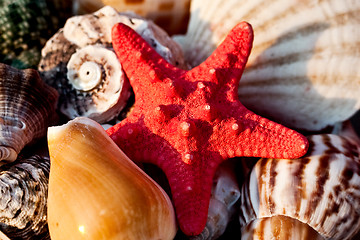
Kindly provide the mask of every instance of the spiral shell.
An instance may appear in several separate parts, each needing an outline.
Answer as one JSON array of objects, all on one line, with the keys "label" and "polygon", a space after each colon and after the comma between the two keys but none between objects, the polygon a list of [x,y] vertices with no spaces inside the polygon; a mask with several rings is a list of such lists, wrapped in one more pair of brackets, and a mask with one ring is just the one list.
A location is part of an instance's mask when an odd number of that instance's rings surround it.
[{"label": "spiral shell", "polygon": [[44,83],[40,77],[37,71],[33,69],[19,70],[5,64],[0,64],[0,165],[4,163],[13,161],[17,158],[17,154],[22,150],[24,146],[46,135],[47,127],[57,121],[56,107],[58,96],[57,91]]},{"label": "spiral shell", "polygon": [[72,14],[71,12],[72,4],[70,0],[16,0],[2,0],[0,3],[0,62],[2,62],[17,68],[35,68],[39,62],[41,49],[49,38],[58,30],[58,28],[64,24],[66,18]]},{"label": "spiral shell", "polygon": [[80,116],[88,117],[100,123],[104,123],[115,118],[125,106],[130,95],[130,85],[112,48],[111,39],[111,27],[118,22],[122,22],[134,28],[141,35],[166,59],[175,65],[181,66],[185,64],[180,47],[169,38],[165,32],[151,22],[146,21],[132,14],[121,14],[109,5],[93,13],[69,18],[64,27],[57,32],[46,44],[42,51],[42,58],[39,64],[39,70],[45,82],[57,89],[60,94],[59,105],[60,111],[70,119]]},{"label": "spiral shell", "polygon": [[[257,238],[268,237],[272,234],[266,231],[265,224],[253,224],[261,219],[276,216],[285,216],[299,221],[311,227],[325,239],[351,239],[360,229],[360,160],[359,156],[360,147],[343,137],[330,134],[309,136],[310,149],[303,158],[291,160],[287,159],[261,159],[255,166],[242,189],[240,222],[244,235],[251,231],[262,235]],[[292,229],[284,230],[288,233],[300,231]],[[254,230],[250,225],[261,227]],[[272,227],[280,229],[279,225]]]},{"label": "spiral shell", "polygon": [[115,144],[100,125],[88,118],[81,117],[73,120],[62,126],[50,127],[48,133],[48,142],[51,164],[49,184],[48,211],[48,221],[51,240],[64,239],[84,239],[91,240],[126,239],[143,240],[157,239],[172,240],[176,233],[176,223],[174,209],[168,196],[160,187],[128,158]]},{"label": "spiral shell", "polygon": [[191,15],[187,35],[179,39],[183,46],[185,56],[192,66],[196,66],[206,59],[236,23],[242,21],[250,22],[254,30],[254,39],[253,48],[239,86],[239,97],[243,104],[250,109],[293,128],[315,131],[321,130],[337,122],[341,122],[352,116],[360,107],[360,71],[358,67],[360,63],[359,41],[360,37],[360,1],[348,0],[341,1],[337,0],[302,0],[275,0],[271,1],[261,0],[229,0],[225,2],[220,0],[212,0],[206,4],[201,0],[192,0],[191,5]]},{"label": "spiral shell", "polygon": [[3,166],[0,169],[0,230],[12,239],[49,239],[49,235],[47,225],[47,199],[48,181],[50,166],[50,162],[48,157],[44,157],[37,155],[27,157],[20,155],[17,161]]}]

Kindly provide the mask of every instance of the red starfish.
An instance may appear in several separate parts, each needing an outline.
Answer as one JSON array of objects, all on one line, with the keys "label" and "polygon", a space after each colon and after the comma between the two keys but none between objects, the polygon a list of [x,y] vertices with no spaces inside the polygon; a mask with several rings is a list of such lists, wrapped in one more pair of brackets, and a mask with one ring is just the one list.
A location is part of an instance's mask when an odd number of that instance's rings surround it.
[{"label": "red starfish", "polygon": [[136,33],[126,25],[116,24],[112,31],[112,42],[116,53],[129,79],[135,94],[135,102],[133,110],[126,119],[107,130],[108,134],[132,160],[152,163],[160,167],[168,178],[180,228],[186,235],[197,235],[202,231],[206,223],[213,176],[219,164],[226,159],[238,156],[245,156],[279,158],[296,158],[306,154],[308,143],[304,136],[279,124],[258,116],[243,106],[238,99],[237,92],[239,81],[251,50],[253,38],[252,26],[244,22],[239,24],[232,30],[224,41],[204,63],[189,71],[179,69],[168,63],[159,55]]}]

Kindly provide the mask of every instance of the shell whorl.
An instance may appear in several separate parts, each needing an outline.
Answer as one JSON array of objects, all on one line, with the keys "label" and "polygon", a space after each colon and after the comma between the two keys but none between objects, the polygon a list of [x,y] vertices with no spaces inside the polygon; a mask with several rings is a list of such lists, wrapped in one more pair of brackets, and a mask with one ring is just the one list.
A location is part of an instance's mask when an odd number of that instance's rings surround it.
[{"label": "shell whorl", "polygon": [[[79,116],[88,117],[100,123],[104,123],[117,117],[125,106],[131,94],[130,85],[113,50],[111,40],[111,28],[116,22],[121,22],[132,27],[162,55],[170,62],[174,64],[185,65],[181,49],[164,31],[151,22],[129,13],[120,13],[110,6],[106,6],[94,13],[69,18],[63,28],[58,31],[46,44],[42,51],[42,58],[39,64],[39,70],[45,82],[57,89],[60,94],[59,103],[59,108],[62,113],[71,119]],[[83,69],[87,73],[93,73],[93,77],[97,78],[89,84],[89,77],[81,73]]]},{"label": "shell whorl", "polygon": [[255,219],[280,215],[291,217],[309,225],[324,237],[334,239],[350,239],[360,228],[360,161],[359,157],[360,147],[340,136],[327,134],[309,136],[310,149],[303,158],[293,160],[285,159],[261,159],[255,166],[242,190],[240,223],[243,228]]},{"label": "shell whorl", "polygon": [[43,82],[36,70],[32,69],[20,70],[11,67],[5,64],[0,64],[0,148],[1,156],[0,160],[7,161],[14,161],[17,155],[22,149],[26,145],[30,143],[34,140],[42,137],[46,135],[47,127],[52,124],[57,120],[56,107],[58,95],[57,91]]},{"label": "shell whorl", "polygon": [[38,155],[34,155],[30,157],[24,157],[20,155],[16,162],[5,165],[0,168],[0,222],[0,230],[6,234],[10,239],[33,239],[36,235],[37,239],[48,239],[47,219],[46,214],[47,209],[46,205],[47,197],[48,182],[50,167],[50,161],[48,157],[42,157]]}]

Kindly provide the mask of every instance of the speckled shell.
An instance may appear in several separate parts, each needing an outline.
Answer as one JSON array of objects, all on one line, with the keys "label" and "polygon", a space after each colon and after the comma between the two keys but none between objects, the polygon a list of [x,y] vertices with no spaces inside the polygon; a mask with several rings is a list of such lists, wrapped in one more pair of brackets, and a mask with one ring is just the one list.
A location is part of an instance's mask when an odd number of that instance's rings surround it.
[{"label": "speckled shell", "polygon": [[207,222],[205,228],[200,235],[189,238],[192,240],[210,240],[219,238],[225,231],[227,227],[230,220],[236,212],[236,207],[235,203],[239,200],[240,196],[240,191],[239,186],[236,179],[235,170],[233,162],[227,161],[219,166],[216,172],[214,177],[212,190],[209,207],[208,216]]},{"label": "speckled shell", "polygon": [[37,155],[26,157],[21,155],[17,161],[0,167],[0,230],[11,239],[50,239],[47,224],[47,198],[48,182],[50,166],[50,161],[48,157],[44,157]]},{"label": "speckled shell", "polygon": [[174,209],[168,196],[163,189],[131,161],[111,139],[100,125],[88,118],[80,117],[70,121],[62,126],[50,127],[48,133],[48,142],[51,165],[49,183],[48,212],[48,221],[51,240],[75,239],[98,240],[127,239],[132,240],[173,240],[177,230]]},{"label": "speckled shell", "polygon": [[[310,226],[325,239],[351,239],[360,229],[360,160],[359,156],[360,147],[343,137],[330,134],[322,134],[309,136],[310,147],[308,153],[302,158],[293,160],[285,159],[262,159],[257,162],[241,192],[241,207],[240,222],[244,234],[248,233],[252,221],[279,215],[290,217]],[[257,224],[261,229],[256,229],[264,238],[269,237],[264,224]],[[289,229],[289,232],[293,231],[295,229]],[[280,226],[272,226],[275,228]]]},{"label": "speckled shell", "polygon": [[[60,111],[71,119],[80,116],[88,117],[100,123],[106,122],[116,117],[124,107],[130,95],[130,86],[127,80],[112,48],[111,39],[111,28],[117,22],[122,22],[136,29],[158,52],[162,56],[174,65],[185,66],[184,60],[181,49],[166,33],[150,21],[147,21],[133,14],[126,14],[120,13],[110,6],[107,6],[94,13],[73,17],[68,19],[64,27],[57,32],[46,44],[42,51],[42,58],[39,64],[39,70],[45,82],[57,89],[60,94],[59,105]],[[102,75],[102,79],[100,84],[94,85],[92,89],[76,89],[72,83],[71,78],[68,76],[70,60],[75,58],[78,61],[77,66],[82,66],[87,62],[95,63],[99,68]],[[87,51],[83,48],[88,48],[92,45],[108,55],[113,51],[113,57],[100,57],[91,50]],[[118,82],[110,81],[109,77],[113,77],[115,71],[118,75]],[[84,57],[74,56],[82,51]],[[114,83],[117,87],[113,87]]]},{"label": "speckled shell", "polygon": [[254,29],[254,39],[253,48],[239,86],[239,97],[243,104],[252,110],[293,128],[311,130],[321,130],[328,126],[347,119],[355,113],[360,107],[360,52],[359,48],[360,30],[360,1],[352,0],[325,0],[321,1],[313,0],[275,0],[271,1],[263,0],[229,0],[225,3],[221,0],[212,0],[206,4],[201,0],[192,0],[191,5],[191,16],[188,31],[185,37],[178,40],[182,43],[186,59],[194,66],[198,65],[208,57],[236,23],[242,21],[248,21]]},{"label": "speckled shell", "polygon": [[28,144],[46,135],[47,127],[57,121],[56,107],[58,96],[57,91],[43,82],[37,71],[33,69],[19,70],[8,65],[4,64],[0,64],[0,165],[6,162],[10,162],[15,160],[19,152]]},{"label": "speckled shell", "polygon": [[189,18],[190,8],[190,0],[137,0],[133,1],[125,0],[75,0],[78,4],[78,11],[80,14],[93,12],[97,10],[106,5],[111,6],[115,8],[119,11],[133,11],[137,14],[146,18],[154,21],[158,25],[165,30],[170,34],[181,33],[185,33]]},{"label": "speckled shell", "polygon": [[41,49],[49,38],[64,24],[65,19],[71,15],[72,3],[70,0],[2,0],[0,3],[0,61],[18,68],[36,68],[41,56]]}]

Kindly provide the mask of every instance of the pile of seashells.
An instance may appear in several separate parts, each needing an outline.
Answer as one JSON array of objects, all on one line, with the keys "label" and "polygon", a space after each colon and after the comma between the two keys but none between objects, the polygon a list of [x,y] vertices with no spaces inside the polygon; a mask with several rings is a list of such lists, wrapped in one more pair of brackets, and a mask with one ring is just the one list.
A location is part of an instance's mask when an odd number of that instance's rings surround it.
[{"label": "pile of seashells", "polygon": [[[140,1],[82,0],[4,0],[0,6],[0,239],[241,239],[360,239],[360,232],[360,19],[360,1],[352,0],[226,0],[209,0],[205,5],[203,0],[144,0]],[[207,58],[235,24],[241,21],[246,21],[253,25],[255,38],[252,51],[238,90],[240,101],[249,109],[306,135],[310,144],[308,153],[300,159],[263,159],[247,158],[231,159],[220,166],[214,180],[206,227],[199,236],[184,236],[177,227],[169,189],[164,174],[152,165],[133,163],[111,140],[103,130],[122,120],[131,109],[134,99],[132,89],[112,47],[111,28],[116,22],[122,22],[135,30],[164,58],[176,67],[187,69],[195,67]],[[101,211],[101,218],[95,213]]]}]

